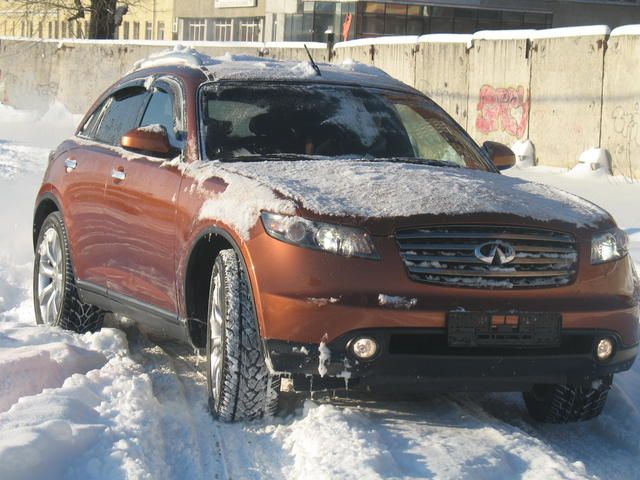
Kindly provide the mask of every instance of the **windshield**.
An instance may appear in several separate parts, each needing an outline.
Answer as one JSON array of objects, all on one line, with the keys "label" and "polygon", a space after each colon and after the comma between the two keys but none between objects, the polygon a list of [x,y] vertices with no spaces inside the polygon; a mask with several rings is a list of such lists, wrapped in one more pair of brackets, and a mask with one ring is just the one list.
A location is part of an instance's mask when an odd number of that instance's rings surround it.
[{"label": "windshield", "polygon": [[202,132],[208,158],[237,161],[271,157],[285,159],[299,156],[370,159],[391,159],[434,163],[445,166],[487,169],[476,146],[455,123],[425,98],[419,96],[358,87],[310,85],[264,85],[218,84],[206,86],[203,91],[202,104]]}]

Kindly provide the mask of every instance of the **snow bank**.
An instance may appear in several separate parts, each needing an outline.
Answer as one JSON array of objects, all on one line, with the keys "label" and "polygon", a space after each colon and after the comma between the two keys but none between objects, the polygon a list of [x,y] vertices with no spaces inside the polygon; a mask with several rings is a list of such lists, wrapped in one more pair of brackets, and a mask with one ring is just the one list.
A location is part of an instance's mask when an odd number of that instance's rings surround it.
[{"label": "snow bank", "polygon": [[83,115],[72,115],[61,102],[53,102],[46,112],[16,110],[12,107],[0,103],[0,141],[11,141],[24,144],[41,147],[53,148],[66,138],[73,134]]},{"label": "snow bank", "polygon": [[636,24],[630,25],[624,25],[616,28],[612,31],[610,35],[611,37],[624,36],[640,36],[640,25]]},{"label": "snow bank", "polygon": [[502,40],[525,39],[530,39],[536,34],[536,30],[530,29],[522,29],[520,30],[485,30],[476,32],[472,36],[472,40]]},{"label": "snow bank", "polygon": [[340,42],[335,44],[334,48],[339,49],[352,47],[376,45],[394,45],[417,44],[420,37],[415,35],[410,35],[406,36],[388,36],[382,37],[364,38],[346,41],[347,42]]},{"label": "snow bank", "polygon": [[580,155],[578,164],[571,169],[567,174],[576,177],[607,176],[611,174],[609,153],[606,149],[596,148],[592,148],[585,151]]},{"label": "snow bank", "polygon": [[427,34],[419,37],[418,42],[421,43],[463,43],[470,47],[473,35],[469,34]]},{"label": "snow bank", "polygon": [[606,25],[593,25],[591,26],[565,27],[540,30],[535,31],[531,36],[532,39],[565,38],[570,37],[601,36],[608,36],[611,32],[610,28]]},{"label": "snow bank", "polygon": [[517,141],[510,147],[516,156],[516,165],[520,167],[531,167],[535,166],[536,161],[535,156],[535,148],[533,144],[530,140],[526,140],[522,141]]}]

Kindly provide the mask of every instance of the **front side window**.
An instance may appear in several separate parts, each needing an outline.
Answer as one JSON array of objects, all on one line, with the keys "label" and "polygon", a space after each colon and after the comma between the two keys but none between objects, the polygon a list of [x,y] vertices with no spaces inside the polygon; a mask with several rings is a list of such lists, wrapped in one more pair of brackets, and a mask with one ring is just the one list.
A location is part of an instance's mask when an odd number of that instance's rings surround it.
[{"label": "front side window", "polygon": [[426,98],[417,95],[396,93],[381,90],[356,87],[295,85],[271,86],[221,84],[208,86],[203,89],[201,103],[203,124],[201,129],[208,159],[237,160],[263,158],[285,159],[292,156],[374,159],[410,160],[416,162],[436,162],[448,166],[489,169],[478,148],[458,125]]},{"label": "front side window", "polygon": [[175,118],[173,98],[168,92],[157,88],[152,95],[141,122],[141,127],[153,125],[161,125],[166,129],[170,143],[173,147],[180,148],[181,144]]},{"label": "front side window", "polygon": [[141,87],[133,87],[122,90],[111,96],[99,126],[94,136],[96,140],[115,146],[120,146],[122,136],[129,131],[136,128],[139,115],[146,97],[147,91]]}]

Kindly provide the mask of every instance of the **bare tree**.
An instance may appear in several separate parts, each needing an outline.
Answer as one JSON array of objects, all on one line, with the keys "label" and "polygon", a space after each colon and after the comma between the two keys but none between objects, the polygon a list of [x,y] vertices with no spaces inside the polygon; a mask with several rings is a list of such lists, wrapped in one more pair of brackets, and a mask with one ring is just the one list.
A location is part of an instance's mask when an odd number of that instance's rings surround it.
[{"label": "bare tree", "polygon": [[85,34],[88,38],[97,39],[114,39],[116,28],[120,25],[130,6],[135,5],[144,5],[145,0],[128,0],[124,1],[112,0],[11,0],[10,4],[15,12],[19,12],[25,22],[31,22],[35,19],[41,22],[48,18],[56,18],[61,17],[69,22],[78,21],[89,17],[89,28]]}]

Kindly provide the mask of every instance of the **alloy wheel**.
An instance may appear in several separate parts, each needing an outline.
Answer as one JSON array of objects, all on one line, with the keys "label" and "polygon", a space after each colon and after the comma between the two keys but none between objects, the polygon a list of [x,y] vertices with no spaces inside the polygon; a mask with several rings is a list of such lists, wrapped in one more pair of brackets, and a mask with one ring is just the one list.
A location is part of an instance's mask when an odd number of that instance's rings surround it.
[{"label": "alloy wheel", "polygon": [[38,290],[37,295],[41,318],[46,325],[55,325],[57,321],[61,306],[64,294],[64,266],[61,240],[56,228],[49,228],[45,233],[39,246],[38,281]]},{"label": "alloy wheel", "polygon": [[217,399],[221,390],[223,354],[223,330],[224,326],[223,315],[224,310],[223,285],[222,273],[218,270],[214,278],[214,288],[211,309],[211,316],[209,320],[210,326],[210,373],[212,381],[212,397]]}]

